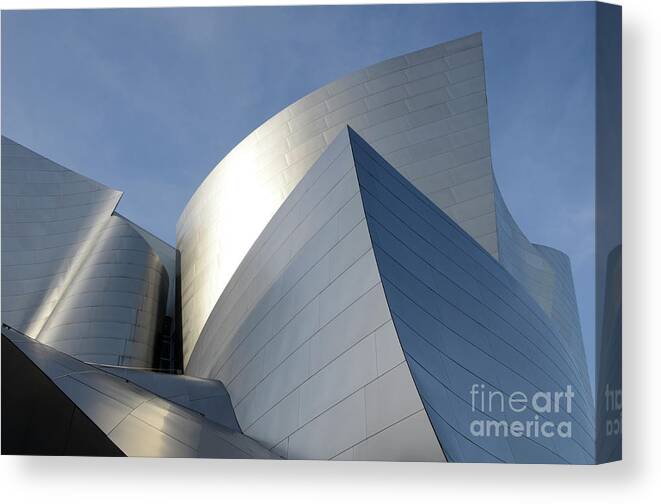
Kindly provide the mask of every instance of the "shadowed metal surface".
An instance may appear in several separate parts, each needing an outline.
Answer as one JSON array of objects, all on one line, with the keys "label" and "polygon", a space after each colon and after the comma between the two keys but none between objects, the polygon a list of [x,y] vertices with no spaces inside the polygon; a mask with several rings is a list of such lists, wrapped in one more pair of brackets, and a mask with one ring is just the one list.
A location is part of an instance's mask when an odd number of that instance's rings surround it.
[{"label": "shadowed metal surface", "polygon": [[145,389],[51,348],[11,329],[3,327],[2,333],[48,376],[105,435],[124,453],[130,456],[159,457],[265,458],[278,458],[273,454],[245,435],[212,422],[200,414],[160,397]]},{"label": "shadowed metal surface", "polygon": [[[158,257],[161,263],[166,270],[169,281],[169,285],[167,295],[167,302],[165,308],[165,315],[175,321],[178,316],[175,305],[176,294],[175,289],[177,272],[176,259],[176,250],[174,247],[128,219],[116,213],[116,214],[126,220],[144,239]],[[174,321],[172,329],[174,332]]]},{"label": "shadowed metal surface", "polygon": [[495,193],[499,254],[498,259],[501,264],[516,280],[520,282],[550,319],[560,335],[571,349],[569,356],[583,385],[591,390],[584,344],[581,329],[570,261],[568,255],[550,247],[531,243],[519,227],[511,215],[504,201],[497,185],[495,185]]},{"label": "shadowed metal surface", "polygon": [[[404,178],[358,135],[351,132],[353,150],[365,211],[380,275],[394,324],[420,395],[448,460],[464,462],[571,463],[594,463],[594,408],[589,384],[583,381],[582,370],[575,365],[574,345],[567,341],[526,289],[451,219]],[[475,385],[503,393],[505,397],[523,393],[530,397],[537,393],[564,391],[569,385],[575,395],[568,409],[541,413],[528,408],[521,411],[493,408],[472,400],[471,391]],[[526,424],[541,420],[555,423],[571,422],[571,437],[547,436],[525,431],[523,435],[478,436],[471,428],[475,420]]]},{"label": "shadowed metal surface", "polygon": [[2,455],[21,455],[120,456],[124,455],[90,419],[23,353],[5,335],[4,330],[1,338],[1,365],[2,383],[1,406],[1,447]]},{"label": "shadowed metal surface", "polygon": [[[573,348],[525,288],[458,225],[404,178],[353,131],[342,130],[281,206],[239,266],[211,314],[191,356],[187,372],[220,380],[227,385],[239,422],[245,432],[285,457],[357,460],[428,460],[528,462],[591,463],[594,456],[594,413],[590,392],[572,358]],[[473,418],[514,419],[505,412],[471,411],[470,383],[487,383],[506,395],[516,392],[559,391],[571,385],[576,395],[573,411],[547,415],[556,422],[571,421],[574,435],[571,439],[540,439],[530,434],[516,439],[472,438],[468,428]],[[514,418],[524,422],[535,418],[530,412]]]}]

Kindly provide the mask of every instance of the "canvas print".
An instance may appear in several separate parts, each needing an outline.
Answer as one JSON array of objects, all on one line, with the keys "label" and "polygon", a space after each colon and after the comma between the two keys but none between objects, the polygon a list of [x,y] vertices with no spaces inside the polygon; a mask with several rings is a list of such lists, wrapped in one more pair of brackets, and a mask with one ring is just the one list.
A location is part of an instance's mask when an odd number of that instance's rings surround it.
[{"label": "canvas print", "polygon": [[2,11],[2,454],[7,455],[52,455],[573,464],[595,464],[621,459],[621,12],[618,6],[592,2],[536,3]]}]

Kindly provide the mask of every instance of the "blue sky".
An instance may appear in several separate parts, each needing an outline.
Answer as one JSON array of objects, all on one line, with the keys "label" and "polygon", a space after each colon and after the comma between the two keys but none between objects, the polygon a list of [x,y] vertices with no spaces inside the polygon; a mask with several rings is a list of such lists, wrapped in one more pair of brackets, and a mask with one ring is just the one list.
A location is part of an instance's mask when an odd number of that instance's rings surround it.
[{"label": "blue sky", "polygon": [[2,13],[2,133],[61,164],[125,193],[118,211],[174,245],[177,217],[198,185],[225,154],[259,124],[296,99],[341,76],[378,61],[482,30],[483,34],[493,160],[497,180],[511,212],[531,241],[555,247],[569,254],[572,262],[590,372],[594,381],[594,38],[594,5],[590,3],[530,4],[532,3],[313,7],[6,11]]}]

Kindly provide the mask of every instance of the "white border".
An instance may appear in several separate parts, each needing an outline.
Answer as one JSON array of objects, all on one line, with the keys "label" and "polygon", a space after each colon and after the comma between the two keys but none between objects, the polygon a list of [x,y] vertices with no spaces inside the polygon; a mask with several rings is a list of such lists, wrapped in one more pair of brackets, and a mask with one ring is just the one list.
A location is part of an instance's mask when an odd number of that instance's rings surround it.
[{"label": "white border", "polygon": [[[658,236],[661,213],[659,144],[661,140],[659,91],[661,84],[659,65],[661,2],[650,0],[622,0],[624,21],[624,218],[624,462],[602,466],[517,466],[399,463],[339,463],[291,461],[275,462],[255,461],[17,457],[0,457],[0,496],[5,502],[90,503],[153,501],[182,504],[219,501],[244,503],[258,499],[264,503],[287,502],[341,502],[359,500],[366,502],[415,502],[420,498],[430,502],[525,502],[544,503],[576,502],[596,498],[603,502],[660,502],[659,440],[661,347],[658,320],[661,309],[661,244]],[[160,7],[185,5],[180,1],[13,1],[0,0],[1,9],[108,7]],[[197,1],[191,5],[237,5],[242,2]],[[254,4],[275,5],[281,2],[261,0]],[[287,1],[290,5],[311,2]],[[359,3],[387,3],[364,1]]]}]

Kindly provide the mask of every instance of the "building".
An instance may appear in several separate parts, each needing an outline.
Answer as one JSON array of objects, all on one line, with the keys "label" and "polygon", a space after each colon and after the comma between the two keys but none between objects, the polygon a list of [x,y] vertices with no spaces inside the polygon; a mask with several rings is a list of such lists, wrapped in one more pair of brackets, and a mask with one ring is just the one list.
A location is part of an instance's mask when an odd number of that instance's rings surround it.
[{"label": "building", "polygon": [[[3,180],[7,164],[15,180],[3,194],[3,242],[24,232],[3,256],[3,323],[77,360],[67,366],[95,366],[92,373],[115,383],[118,376],[107,365],[184,370],[184,376],[149,373],[131,381],[133,387],[185,410],[179,422],[185,432],[207,432],[191,422],[192,400],[177,403],[173,389],[191,376],[220,387],[211,427],[229,429],[252,447],[240,453],[283,458],[497,462],[594,463],[594,409],[568,257],[555,249],[530,243],[512,218],[498,189],[492,168],[481,34],[476,34],[376,64],[318,89],[275,115],[236,146],[197,189],[178,221],[176,251],[114,212],[120,194],[53,164],[10,142],[3,143]],[[99,429],[125,454],[160,454],[156,440],[143,449],[136,427],[121,422],[124,438],[113,438],[114,430]],[[178,455],[236,456],[235,450],[202,453],[195,436]],[[99,424],[80,402],[90,394],[71,394],[48,372],[45,373],[98,428]],[[15,335],[10,339],[43,372],[48,362],[35,360],[27,352],[35,346]],[[157,392],[146,385],[166,382]],[[45,203],[59,210],[43,213]],[[37,352],[54,355],[48,347]]]},{"label": "building", "polygon": [[75,173],[3,137],[2,142],[2,315],[4,323],[57,349],[84,360],[104,364],[145,367],[152,367],[152,357],[164,333],[171,332],[174,310],[175,250],[114,212],[122,194]]}]

